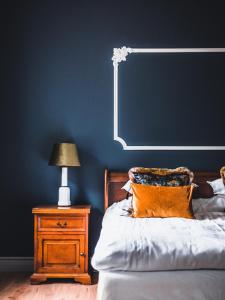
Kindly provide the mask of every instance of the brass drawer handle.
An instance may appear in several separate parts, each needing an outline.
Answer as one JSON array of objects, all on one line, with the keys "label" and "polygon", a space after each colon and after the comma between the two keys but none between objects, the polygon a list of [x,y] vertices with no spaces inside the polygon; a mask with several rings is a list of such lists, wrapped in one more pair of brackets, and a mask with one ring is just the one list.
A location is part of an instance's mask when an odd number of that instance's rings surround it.
[{"label": "brass drawer handle", "polygon": [[85,253],[81,252],[80,255],[81,256],[85,256]]},{"label": "brass drawer handle", "polygon": [[59,222],[57,222],[57,226],[59,226],[61,228],[65,228],[67,226],[67,222],[65,222],[62,224]]}]

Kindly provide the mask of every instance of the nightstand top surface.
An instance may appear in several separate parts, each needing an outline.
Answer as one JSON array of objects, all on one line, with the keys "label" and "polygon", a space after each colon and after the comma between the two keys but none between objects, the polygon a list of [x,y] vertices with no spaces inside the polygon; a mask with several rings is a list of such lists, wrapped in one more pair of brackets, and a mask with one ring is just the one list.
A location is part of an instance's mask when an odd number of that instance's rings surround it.
[{"label": "nightstand top surface", "polygon": [[54,213],[58,214],[62,213],[64,214],[83,213],[90,213],[91,206],[89,205],[74,205],[66,207],[54,205],[41,205],[32,209],[32,212],[33,214],[38,213],[42,213],[49,214]]}]

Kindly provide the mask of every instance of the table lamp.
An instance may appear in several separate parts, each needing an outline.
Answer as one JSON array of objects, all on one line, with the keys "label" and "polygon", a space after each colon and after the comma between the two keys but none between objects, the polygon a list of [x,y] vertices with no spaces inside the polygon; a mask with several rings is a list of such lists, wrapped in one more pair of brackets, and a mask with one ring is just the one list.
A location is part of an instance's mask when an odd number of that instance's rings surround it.
[{"label": "table lamp", "polygon": [[49,162],[49,165],[53,166],[57,166],[61,167],[62,174],[61,181],[61,185],[59,188],[59,193],[58,206],[69,206],[71,205],[70,196],[70,189],[68,186],[68,167],[79,167],[80,165],[76,145],[73,143],[56,143],[58,144],[54,144]]}]

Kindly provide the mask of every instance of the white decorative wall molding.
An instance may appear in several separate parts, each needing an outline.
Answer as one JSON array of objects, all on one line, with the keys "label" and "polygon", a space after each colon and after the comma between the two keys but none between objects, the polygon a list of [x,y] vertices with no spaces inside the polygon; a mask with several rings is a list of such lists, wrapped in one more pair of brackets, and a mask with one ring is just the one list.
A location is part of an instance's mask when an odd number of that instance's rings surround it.
[{"label": "white decorative wall molding", "polygon": [[126,61],[126,58],[128,54],[132,52],[132,49],[130,48],[128,48],[124,46],[125,47],[119,48],[114,48],[113,55],[112,59],[113,61],[114,66],[123,61]]},{"label": "white decorative wall molding", "polygon": [[0,257],[0,272],[31,272],[33,271],[33,267],[34,261],[33,257]]},{"label": "white decorative wall molding", "polygon": [[119,63],[126,61],[128,54],[137,53],[221,53],[225,53],[225,48],[131,48],[124,46],[120,48],[114,48],[113,53],[113,57],[112,57],[114,69],[114,140],[120,142],[124,150],[225,150],[225,146],[165,146],[159,146],[137,145],[138,146],[127,145],[126,141],[121,137],[119,137],[119,126],[118,113],[119,115],[118,106],[118,87],[119,67]]}]

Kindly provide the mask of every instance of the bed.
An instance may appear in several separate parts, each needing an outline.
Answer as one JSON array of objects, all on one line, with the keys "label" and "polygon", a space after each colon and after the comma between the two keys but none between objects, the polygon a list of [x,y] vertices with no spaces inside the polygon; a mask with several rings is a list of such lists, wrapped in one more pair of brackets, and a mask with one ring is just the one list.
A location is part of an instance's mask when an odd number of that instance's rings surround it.
[{"label": "bed", "polygon": [[[117,213],[123,209],[126,204],[126,192],[121,188],[129,178],[126,172],[112,172],[105,170],[105,182],[104,205],[106,212],[103,222],[103,226],[99,240],[92,258],[92,266],[99,271],[98,300],[160,300],[164,299],[171,300],[225,300],[225,258],[225,224],[225,215],[221,212],[221,218],[208,220],[188,220],[188,227],[185,220],[176,220],[179,224],[174,227],[173,221],[170,218],[164,219],[163,223],[159,220],[133,220],[129,217]],[[142,222],[147,223],[147,227],[151,229],[151,238],[159,232],[163,238],[162,243],[164,248],[160,249],[160,257],[152,261],[135,245],[135,251],[140,251],[140,255],[134,258],[132,250],[128,253],[124,253],[123,244],[126,246],[128,236],[138,236],[138,230],[141,229],[142,235],[138,238],[142,239],[147,237],[143,233],[143,228],[147,228],[145,223],[144,227]],[[195,172],[195,178],[194,182],[198,184],[218,178],[220,174],[209,172]],[[192,254],[192,261],[185,255],[185,248],[182,243],[182,238],[191,233],[195,246],[191,248]],[[205,236],[202,227],[213,228],[209,237]],[[176,244],[171,243],[168,247],[167,241],[173,234],[176,239]],[[198,252],[201,247],[206,248],[208,252],[203,255],[198,257]],[[182,254],[178,260],[172,258],[176,257],[176,252],[179,247]],[[116,250],[114,254],[110,252],[107,254],[109,244]],[[153,237],[151,246],[159,247]],[[117,236],[121,240],[118,246],[117,242]],[[162,232],[166,226],[166,235]],[[131,225],[133,221],[135,222],[135,226]],[[179,233],[177,228],[182,228]],[[153,250],[147,249],[146,253]],[[129,228],[132,230],[129,234]],[[196,232],[196,236],[192,235]]]}]

